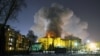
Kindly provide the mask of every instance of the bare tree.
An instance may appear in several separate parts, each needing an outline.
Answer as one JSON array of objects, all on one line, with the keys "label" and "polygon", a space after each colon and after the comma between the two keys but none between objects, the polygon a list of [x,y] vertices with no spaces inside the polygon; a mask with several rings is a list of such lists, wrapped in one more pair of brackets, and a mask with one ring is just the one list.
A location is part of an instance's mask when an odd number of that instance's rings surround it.
[{"label": "bare tree", "polygon": [[24,0],[1,0],[0,5],[0,19],[3,20],[3,24],[6,25],[8,21],[8,20],[15,19],[16,19],[16,17],[19,11],[21,11],[22,7],[26,5],[25,4]]},{"label": "bare tree", "polygon": [[33,31],[31,30],[29,30],[27,35],[28,39],[32,42],[29,44],[29,48],[33,47],[32,46],[36,41],[37,40],[37,36],[35,36]]},{"label": "bare tree", "polygon": [[31,30],[29,30],[27,36],[30,40],[31,42],[35,43],[37,39],[37,36],[35,36],[33,31]]}]

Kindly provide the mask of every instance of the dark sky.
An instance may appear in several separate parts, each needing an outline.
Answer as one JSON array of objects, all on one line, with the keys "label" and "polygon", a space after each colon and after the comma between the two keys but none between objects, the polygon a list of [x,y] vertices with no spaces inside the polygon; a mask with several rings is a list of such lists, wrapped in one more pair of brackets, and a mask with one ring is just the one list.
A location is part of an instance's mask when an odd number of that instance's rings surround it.
[{"label": "dark sky", "polygon": [[87,31],[88,31],[90,36],[86,39],[91,39],[93,42],[94,40],[99,41],[100,39],[100,0],[26,0],[27,6],[27,8],[25,8],[21,11],[23,12],[20,12],[18,18],[19,22],[16,22],[12,24],[12,23],[11,21],[10,25],[17,30],[20,30],[21,33],[25,35],[26,35],[28,31],[32,26],[33,24],[34,26],[34,18],[33,18],[35,13],[41,8],[43,7],[47,7],[51,5],[53,3],[58,3],[62,5],[66,8],[70,8],[74,13],[75,15],[81,19],[81,21],[86,21],[88,23],[88,27]]}]

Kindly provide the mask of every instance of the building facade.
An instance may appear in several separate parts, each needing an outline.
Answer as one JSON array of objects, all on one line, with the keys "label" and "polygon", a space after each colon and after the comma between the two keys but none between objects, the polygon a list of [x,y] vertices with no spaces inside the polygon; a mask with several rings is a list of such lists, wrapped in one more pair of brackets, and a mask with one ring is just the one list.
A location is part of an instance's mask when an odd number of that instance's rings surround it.
[{"label": "building facade", "polygon": [[21,33],[17,31],[16,31],[13,29],[8,25],[7,27],[6,25],[5,32],[5,40],[6,38],[5,45],[5,50],[8,52],[13,51],[17,52],[18,51],[28,51],[29,49],[30,44],[30,40],[23,35],[21,35]]},{"label": "building facade", "polygon": [[79,50],[81,48],[79,48],[81,44],[81,39],[77,37],[71,36],[66,36],[66,37],[62,39],[61,37],[57,37],[53,38],[49,37],[42,37],[38,39],[38,43],[39,42],[42,44],[43,50],[49,50],[50,47],[51,49],[54,48],[52,49],[59,48],[66,48],[66,50],[70,51],[71,50],[76,51],[74,50]]}]

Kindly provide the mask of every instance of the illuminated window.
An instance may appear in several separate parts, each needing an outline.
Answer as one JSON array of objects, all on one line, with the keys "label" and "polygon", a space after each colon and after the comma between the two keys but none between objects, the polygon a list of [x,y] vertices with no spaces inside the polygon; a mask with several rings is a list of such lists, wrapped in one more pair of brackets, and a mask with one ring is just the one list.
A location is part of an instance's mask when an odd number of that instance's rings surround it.
[{"label": "illuminated window", "polygon": [[13,39],[11,38],[9,38],[9,41],[13,42]]},{"label": "illuminated window", "polygon": [[8,30],[9,31],[10,31],[9,27]]},{"label": "illuminated window", "polygon": [[12,43],[7,43],[10,45],[12,45]]},{"label": "illuminated window", "polygon": [[11,32],[10,34],[9,32],[9,36],[12,36]]},{"label": "illuminated window", "polygon": [[9,50],[12,50],[12,47],[9,47]]}]

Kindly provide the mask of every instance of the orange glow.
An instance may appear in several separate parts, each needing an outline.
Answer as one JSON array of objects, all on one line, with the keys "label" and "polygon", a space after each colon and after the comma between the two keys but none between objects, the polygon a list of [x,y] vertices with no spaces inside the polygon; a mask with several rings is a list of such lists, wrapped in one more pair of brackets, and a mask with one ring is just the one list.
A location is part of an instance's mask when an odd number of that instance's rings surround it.
[{"label": "orange glow", "polygon": [[50,38],[51,36],[51,34],[49,33],[47,33],[47,37]]},{"label": "orange glow", "polygon": [[46,34],[46,35],[49,39],[49,37],[54,37],[55,35],[56,34],[52,31],[48,31]]}]

